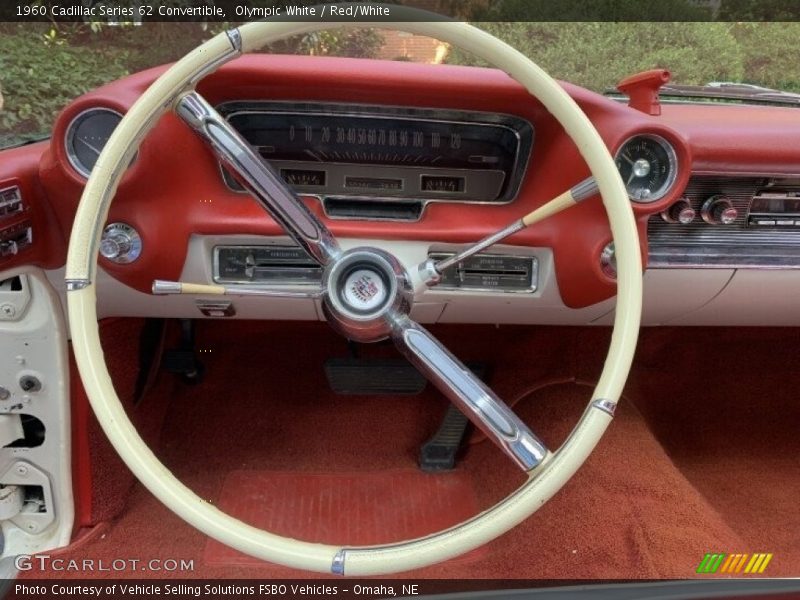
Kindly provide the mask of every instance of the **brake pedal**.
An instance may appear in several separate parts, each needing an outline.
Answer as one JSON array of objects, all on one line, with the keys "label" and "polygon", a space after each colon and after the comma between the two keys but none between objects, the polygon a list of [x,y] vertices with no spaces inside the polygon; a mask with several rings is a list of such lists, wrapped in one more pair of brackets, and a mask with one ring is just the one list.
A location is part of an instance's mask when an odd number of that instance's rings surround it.
[{"label": "brake pedal", "polygon": [[333,358],[326,361],[324,368],[330,387],[335,393],[343,395],[413,395],[421,393],[426,388],[426,380],[413,366],[403,359],[373,359],[350,357],[346,358]]}]

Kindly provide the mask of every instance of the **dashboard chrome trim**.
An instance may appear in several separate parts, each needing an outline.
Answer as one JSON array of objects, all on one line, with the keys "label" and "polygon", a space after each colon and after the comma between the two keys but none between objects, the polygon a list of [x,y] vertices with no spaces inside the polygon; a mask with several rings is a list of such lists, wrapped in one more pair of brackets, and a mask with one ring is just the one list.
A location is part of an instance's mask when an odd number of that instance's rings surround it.
[{"label": "dashboard chrome trim", "polygon": [[692,169],[690,176],[715,177],[744,178],[788,179],[796,179],[800,180],[800,172],[769,172],[737,171],[733,172],[729,171],[712,169]]},{"label": "dashboard chrome trim", "polygon": [[[412,198],[385,197],[351,196],[334,195],[318,196],[306,194],[300,194],[304,197],[308,197],[320,202],[320,205],[326,218],[333,220],[348,221],[385,222],[418,223],[422,219],[426,211],[427,205],[424,200]],[[415,203],[419,205],[419,214],[411,218],[396,218],[385,216],[369,216],[365,215],[353,216],[348,215],[346,216],[336,214],[331,211],[330,201],[345,200],[357,202],[363,202],[366,204],[393,204],[402,203],[412,207]]]},{"label": "dashboard chrome trim", "polygon": [[693,248],[691,253],[687,253],[683,247],[660,247],[655,250],[651,248],[648,259],[648,269],[667,269],[671,268],[692,269],[742,269],[765,270],[795,270],[800,269],[800,248],[777,247],[773,248],[758,248],[734,246],[724,247],[715,247]]}]

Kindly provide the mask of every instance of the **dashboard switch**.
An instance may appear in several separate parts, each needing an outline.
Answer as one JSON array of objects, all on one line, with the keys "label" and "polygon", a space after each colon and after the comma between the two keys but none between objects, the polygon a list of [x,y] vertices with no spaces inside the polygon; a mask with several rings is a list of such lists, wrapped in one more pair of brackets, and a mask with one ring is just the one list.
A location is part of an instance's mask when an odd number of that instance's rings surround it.
[{"label": "dashboard switch", "polygon": [[0,230],[0,258],[15,256],[21,251],[29,247],[32,242],[32,229],[30,221],[25,221]]},{"label": "dashboard switch", "polygon": [[661,213],[662,218],[669,223],[674,223],[687,224],[692,222],[696,216],[696,212],[689,202],[689,200],[684,197],[679,199],[666,210]]},{"label": "dashboard switch", "polygon": [[19,187],[15,186],[0,190],[0,217],[6,217],[23,212],[24,207]]},{"label": "dashboard switch", "polygon": [[738,211],[727,197],[720,195],[716,195],[708,198],[701,208],[701,215],[704,221],[713,225],[728,225],[734,223],[738,216]]},{"label": "dashboard switch", "polygon": [[100,245],[100,254],[105,258],[115,263],[122,264],[126,264],[134,262],[140,256],[142,248],[142,241],[137,231],[132,227],[124,223],[111,223],[104,229]]}]

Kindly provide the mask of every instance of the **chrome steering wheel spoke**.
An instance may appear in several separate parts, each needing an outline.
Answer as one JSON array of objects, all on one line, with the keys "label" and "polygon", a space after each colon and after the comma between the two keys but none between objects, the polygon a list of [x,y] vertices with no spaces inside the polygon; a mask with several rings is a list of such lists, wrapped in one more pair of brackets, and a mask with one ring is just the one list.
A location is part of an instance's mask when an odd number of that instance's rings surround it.
[{"label": "chrome steering wheel spoke", "polygon": [[239,133],[197,92],[193,91],[182,96],[176,103],[175,110],[179,117],[210,145],[216,154],[235,174],[237,178],[262,206],[311,257],[323,266],[333,261],[340,253],[339,245],[333,235],[321,221],[283,181],[279,175]]},{"label": "chrome steering wheel spoke", "polygon": [[494,392],[479,379],[429,332],[420,325],[405,316],[398,316],[394,322],[392,337],[396,345],[415,367],[448,398],[483,432],[524,471],[528,472],[540,465],[550,452],[545,445]]}]

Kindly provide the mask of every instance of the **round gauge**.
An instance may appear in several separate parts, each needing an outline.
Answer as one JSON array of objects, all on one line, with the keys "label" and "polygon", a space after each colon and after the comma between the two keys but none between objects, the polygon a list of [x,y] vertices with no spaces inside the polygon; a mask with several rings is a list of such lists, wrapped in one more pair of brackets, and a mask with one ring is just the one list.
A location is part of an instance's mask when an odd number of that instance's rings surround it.
[{"label": "round gauge", "polygon": [[69,162],[78,173],[85,177],[89,176],[100,154],[112,133],[122,118],[122,115],[110,109],[104,108],[94,108],[85,111],[76,116],[69,125],[66,135],[66,151]]},{"label": "round gauge", "polygon": [[638,135],[627,140],[618,151],[615,159],[617,167],[628,192],[630,199],[636,202],[653,202],[665,196],[675,181],[677,173],[677,157],[674,149],[664,138],[654,135]]}]

